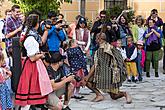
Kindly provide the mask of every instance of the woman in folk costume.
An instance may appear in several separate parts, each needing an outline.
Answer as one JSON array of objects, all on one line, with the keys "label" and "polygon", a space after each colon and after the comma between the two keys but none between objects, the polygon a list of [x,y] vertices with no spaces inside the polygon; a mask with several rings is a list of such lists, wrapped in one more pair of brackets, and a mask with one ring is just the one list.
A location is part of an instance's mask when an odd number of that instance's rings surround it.
[{"label": "woman in folk costume", "polygon": [[126,67],[125,67],[123,59],[119,51],[114,47],[105,41],[106,39],[106,35],[103,33],[99,33],[97,36],[96,40],[98,43],[99,44],[99,48],[96,52],[94,58],[94,64],[91,69],[89,73],[89,75],[84,78],[85,83],[87,86],[88,87],[96,93],[96,99],[95,97],[93,101],[98,102],[98,101],[102,101],[104,98],[103,96],[98,89],[100,89],[104,92],[105,92],[109,93],[111,98],[114,100],[116,100],[122,97],[125,97],[127,102],[127,103],[131,103],[132,101],[131,97],[129,96],[127,92],[122,92],[118,89],[122,86],[122,84],[126,79]]},{"label": "woman in folk costume", "polygon": [[73,35],[73,39],[76,40],[77,40],[78,45],[82,50],[86,55],[89,51],[90,41],[91,43],[90,36],[90,32],[87,28],[87,22],[85,18],[83,17],[81,17],[78,22],[77,26],[76,27],[75,33]]},{"label": "woman in folk costume", "polygon": [[21,110],[29,110],[31,104],[32,105],[41,104],[45,104],[47,99],[47,95],[52,92],[52,89],[48,74],[44,65],[41,59],[42,58],[44,57],[44,54],[40,52],[39,46],[45,43],[48,34],[48,30],[46,28],[41,40],[41,37],[37,32],[39,25],[39,16],[35,14],[30,14],[32,15],[29,15],[26,22],[26,26],[25,39],[23,43],[23,47],[25,48],[27,55],[26,59],[23,62],[22,73],[20,77],[18,86],[15,99],[15,104],[21,106]]}]

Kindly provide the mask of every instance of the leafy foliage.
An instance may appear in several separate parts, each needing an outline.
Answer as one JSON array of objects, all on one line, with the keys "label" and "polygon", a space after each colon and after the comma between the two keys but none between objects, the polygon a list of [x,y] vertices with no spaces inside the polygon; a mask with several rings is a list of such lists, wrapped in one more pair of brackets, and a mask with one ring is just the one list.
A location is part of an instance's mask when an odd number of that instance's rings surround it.
[{"label": "leafy foliage", "polygon": [[[110,19],[114,17],[118,17],[122,12],[124,10],[120,7],[122,6],[116,5],[118,6],[114,6],[113,8],[105,10],[107,11],[108,19]],[[132,10],[126,13],[122,13],[127,17],[128,21],[129,22],[130,22],[134,16],[135,11],[133,10],[131,9],[133,8],[127,7],[127,10]]]},{"label": "leafy foliage", "polygon": [[35,9],[40,11],[40,13],[41,11],[44,18],[50,10],[53,11],[59,12],[58,11],[60,7],[60,4],[64,2],[71,3],[72,3],[72,0],[10,0],[13,2],[19,5],[20,5],[21,8],[24,13],[28,12]]}]

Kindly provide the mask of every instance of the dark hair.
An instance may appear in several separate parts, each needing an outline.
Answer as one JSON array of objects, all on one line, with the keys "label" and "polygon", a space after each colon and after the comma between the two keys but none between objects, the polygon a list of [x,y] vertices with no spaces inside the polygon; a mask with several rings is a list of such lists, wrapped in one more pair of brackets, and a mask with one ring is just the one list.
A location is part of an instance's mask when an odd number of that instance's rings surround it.
[{"label": "dark hair", "polygon": [[157,9],[153,9],[152,8],[151,13],[155,14],[153,13],[158,13],[158,10]]},{"label": "dark hair", "polygon": [[78,15],[74,18],[77,20],[79,20],[79,18],[83,17],[80,15]]},{"label": "dark hair", "polygon": [[15,11],[15,9],[20,9],[20,6],[18,5],[13,5],[11,9],[13,11]]},{"label": "dark hair", "polygon": [[64,17],[64,15],[60,13],[58,16],[62,16],[62,20]]},{"label": "dark hair", "polygon": [[50,20],[52,17],[56,17],[57,15],[58,14],[54,11],[50,11],[49,13],[48,11],[48,16],[47,16]]},{"label": "dark hair", "polygon": [[25,37],[29,32],[29,31],[37,25],[38,22],[39,24],[39,16],[36,14],[32,14],[27,17],[25,25],[27,26],[27,30],[25,34]]},{"label": "dark hair", "polygon": [[120,17],[124,17],[125,21],[125,25],[129,25],[128,24],[127,18],[123,15],[121,16],[120,16],[119,21],[119,25],[121,25],[122,24],[121,19],[122,18]]},{"label": "dark hair", "polygon": [[12,12],[10,11],[12,10],[8,9],[5,11],[5,15],[7,15],[8,12]]},{"label": "dark hair", "polygon": [[103,14],[107,15],[106,14],[106,12],[107,11],[104,10],[100,11],[100,15]]},{"label": "dark hair", "polygon": [[80,27],[81,18],[83,18],[85,20],[84,25],[85,23],[85,28],[87,28],[87,23],[86,18],[82,17],[80,17],[78,21],[78,24],[76,25],[76,29],[79,29]]},{"label": "dark hair", "polygon": [[152,23],[156,23],[157,22],[153,19],[149,19],[149,21],[152,20],[154,22]]}]

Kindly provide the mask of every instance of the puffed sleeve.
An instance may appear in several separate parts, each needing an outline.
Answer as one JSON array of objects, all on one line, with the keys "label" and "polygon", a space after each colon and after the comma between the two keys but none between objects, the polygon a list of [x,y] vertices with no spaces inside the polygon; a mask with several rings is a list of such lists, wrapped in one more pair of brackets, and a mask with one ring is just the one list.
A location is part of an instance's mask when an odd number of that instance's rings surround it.
[{"label": "puffed sleeve", "polygon": [[28,39],[27,37],[24,43],[24,46],[27,52],[27,56],[29,57],[33,56],[37,53],[39,53],[39,44],[35,39],[33,36],[29,36]]}]

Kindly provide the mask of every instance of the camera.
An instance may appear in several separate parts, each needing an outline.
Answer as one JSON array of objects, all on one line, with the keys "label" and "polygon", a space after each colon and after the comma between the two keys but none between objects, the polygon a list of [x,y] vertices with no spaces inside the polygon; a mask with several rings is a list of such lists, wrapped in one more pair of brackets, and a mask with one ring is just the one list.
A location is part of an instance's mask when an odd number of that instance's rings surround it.
[{"label": "camera", "polygon": [[63,24],[61,23],[63,23],[63,20],[60,20],[55,23],[56,24],[60,24],[58,23],[62,24],[60,27],[63,28],[68,28],[69,26],[70,25]]},{"label": "camera", "polygon": [[43,24],[47,29],[51,29],[52,23],[53,22],[49,19],[48,19],[44,21]]},{"label": "camera", "polygon": [[64,28],[68,28],[70,26],[68,25],[63,25],[60,27]]},{"label": "camera", "polygon": [[[75,75],[74,78],[76,81],[77,82],[79,82],[83,79],[80,77]],[[75,74],[71,73],[66,76],[67,77]]]}]

